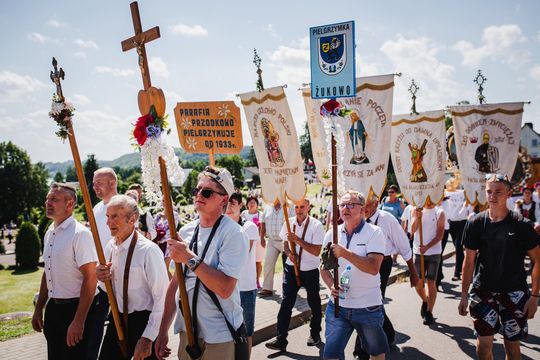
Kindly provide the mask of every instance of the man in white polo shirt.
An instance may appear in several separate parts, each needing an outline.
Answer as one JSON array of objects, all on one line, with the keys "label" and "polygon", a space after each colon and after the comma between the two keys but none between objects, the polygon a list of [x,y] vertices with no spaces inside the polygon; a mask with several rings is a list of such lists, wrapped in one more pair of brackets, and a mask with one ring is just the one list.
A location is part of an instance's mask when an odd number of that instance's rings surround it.
[{"label": "man in white polo shirt", "polygon": [[[324,228],[321,222],[308,215],[311,207],[309,199],[304,199],[301,203],[295,206],[295,217],[290,218],[291,233],[287,233],[286,223],[283,225],[280,236],[284,243],[284,251],[288,258],[284,270],[283,291],[282,300],[277,320],[277,338],[273,341],[266,343],[266,347],[274,350],[285,351],[288,343],[287,338],[290,321],[298,291],[301,286],[305,287],[307,294],[307,300],[312,312],[312,317],[310,323],[310,336],[307,341],[307,346],[317,346],[321,341],[320,336],[322,316],[322,310],[319,292],[319,275],[320,253],[324,237]],[[293,262],[299,266],[300,287],[297,284]],[[291,253],[288,241],[295,243],[296,254]]]},{"label": "man in white polo shirt", "polygon": [[[74,188],[65,184],[53,183],[47,195],[46,204],[46,216],[54,221],[45,234],[43,257],[45,265],[45,270],[42,279],[38,298],[32,319],[32,327],[40,333],[43,329],[47,342],[48,359],[87,359],[88,343],[88,335],[94,311],[94,297],[96,293],[96,282],[95,265],[97,261],[97,257],[90,231],[74,219],[72,215],[76,202],[76,192]],[[43,309],[46,303],[45,317],[43,322]]]},{"label": "man in white polo shirt", "polygon": [[[341,216],[345,223],[338,226],[338,244],[331,245],[333,254],[338,260],[339,266],[338,270],[342,277],[344,271],[349,271],[349,281],[348,288],[344,288],[340,284],[339,289],[335,289],[331,270],[322,269],[321,275],[326,285],[331,291],[331,297],[326,309],[326,329],[325,334],[326,342],[323,354],[324,359],[345,359],[344,350],[353,331],[357,331],[363,349],[374,359],[384,359],[388,346],[387,338],[383,330],[383,320],[384,320],[379,271],[385,252],[385,241],[383,231],[378,227],[365,222],[365,198],[361,193],[350,190],[341,197],[339,207]],[[339,318],[334,315],[335,307],[333,299],[339,295]],[[325,245],[332,242],[332,231],[328,231],[325,238]]]}]

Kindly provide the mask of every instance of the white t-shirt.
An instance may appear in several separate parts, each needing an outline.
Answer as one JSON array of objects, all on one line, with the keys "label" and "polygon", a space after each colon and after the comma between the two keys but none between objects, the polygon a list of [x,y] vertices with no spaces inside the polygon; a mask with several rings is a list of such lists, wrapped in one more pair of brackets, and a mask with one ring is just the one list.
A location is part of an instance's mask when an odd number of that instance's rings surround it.
[{"label": "white t-shirt", "polygon": [[[382,305],[382,297],[380,287],[380,276],[378,272],[374,275],[362,271],[342,257],[338,259],[339,265],[339,274],[345,271],[347,265],[351,265],[351,270],[350,287],[346,299],[340,299],[338,304],[342,307],[357,309],[371,307],[371,306]],[[355,254],[364,257],[372,253],[384,255],[385,249],[385,239],[382,230],[378,227],[364,222],[364,225],[359,233],[354,231],[348,248]],[[338,243],[346,248],[347,242],[347,234],[345,230],[344,224],[338,226]],[[328,242],[332,242],[333,233],[330,229],[326,234],[324,242],[324,247]]]},{"label": "white t-shirt", "polygon": [[[304,240],[305,241],[310,244],[318,245],[322,245],[325,237],[324,227],[321,222],[309,215],[309,223]],[[320,256],[313,255],[304,249],[301,257],[300,271],[307,271],[319,268],[320,262]],[[296,217],[289,218],[291,229],[299,238],[301,238],[307,222],[307,217],[300,226],[296,221]],[[287,227],[284,223],[280,233],[280,237],[283,241],[287,241]],[[295,246],[296,254],[299,255],[301,247],[297,243]],[[292,266],[294,265],[287,256],[286,264]]]},{"label": "white t-shirt", "polygon": [[407,233],[411,234],[411,228],[412,216],[411,212],[413,207],[414,206],[409,204],[409,205],[406,206],[403,212],[401,217],[401,221],[406,221],[407,223]]},{"label": "white t-shirt", "polygon": [[467,220],[468,216],[470,212],[470,206],[465,205],[466,201],[463,190],[458,190],[451,192],[446,192],[446,196],[449,198],[443,203],[444,205],[444,209],[447,221],[456,221]]},{"label": "white t-shirt", "polygon": [[[438,220],[444,213],[443,209],[439,207],[435,207],[431,209],[424,208],[422,212],[422,222],[423,244],[426,245],[430,243],[436,237]],[[439,241],[436,245],[428,249],[423,255],[434,255],[442,253],[442,241]],[[419,231],[417,230],[414,235],[413,250],[414,254],[420,254],[419,248],[420,242]]]},{"label": "white t-shirt", "polygon": [[[224,216],[214,236],[204,259],[204,263],[222,272],[228,276],[239,279],[248,253],[248,242],[241,226],[228,217]],[[197,314],[199,337],[208,343],[220,343],[232,341],[232,337],[224,319],[224,315],[217,308],[201,283],[199,290],[197,309]],[[241,306],[238,283],[230,297],[225,300],[216,295],[229,322],[237,329],[243,323],[243,310]],[[190,309],[193,309],[193,298],[196,276],[193,272],[186,269],[186,287],[189,299]],[[199,220],[189,223],[180,229],[179,234],[182,239],[189,244]],[[197,242],[198,252],[201,256],[212,229],[200,227],[199,232],[199,238]],[[184,320],[178,308],[178,302],[176,302],[177,310],[177,315],[174,327],[176,332],[184,331],[185,327]],[[176,296],[178,299],[178,290]]]},{"label": "white t-shirt", "polygon": [[409,241],[403,229],[395,217],[390,213],[384,210],[376,210],[374,214],[370,218],[371,224],[380,227],[385,236],[385,251],[384,255],[387,256],[399,253],[406,262],[412,258],[412,251],[410,247]]},{"label": "white t-shirt", "polygon": [[94,206],[93,210],[96,221],[97,226],[101,244],[104,250],[109,241],[112,237],[110,230],[107,224],[107,216],[106,218],[107,205],[102,201]]},{"label": "white t-shirt", "polygon": [[[257,289],[256,266],[256,248],[257,244],[260,240],[259,232],[257,226],[253,222],[249,221],[245,221],[242,227],[247,239],[248,243],[247,248],[249,251],[244,266],[241,271],[240,278],[238,279],[239,291],[249,291]],[[253,245],[250,250],[249,245],[251,241],[254,241]]]},{"label": "white t-shirt", "polygon": [[245,220],[245,221],[249,221],[254,223],[258,226],[259,226],[260,220],[261,215],[259,211],[253,214],[249,213],[249,211],[248,210],[244,210],[241,214],[241,218]]}]

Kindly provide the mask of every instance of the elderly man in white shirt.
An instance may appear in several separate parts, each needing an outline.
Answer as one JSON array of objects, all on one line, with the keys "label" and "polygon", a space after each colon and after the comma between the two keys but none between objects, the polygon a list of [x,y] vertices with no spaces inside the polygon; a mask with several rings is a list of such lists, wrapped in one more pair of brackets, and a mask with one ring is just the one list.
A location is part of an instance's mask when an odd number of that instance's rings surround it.
[{"label": "elderly man in white shirt", "polygon": [[[379,201],[377,195],[372,195],[367,199],[365,210],[366,222],[376,226],[380,227],[385,237],[385,249],[384,256],[379,273],[381,282],[381,292],[384,300],[388,280],[392,269],[392,254],[400,254],[407,264],[409,269],[411,286],[414,287],[418,284],[418,274],[415,268],[411,249],[405,232],[396,218],[390,213],[386,211],[378,209]],[[395,337],[395,332],[392,324],[385,312],[384,319],[383,328],[387,336],[389,344],[393,342]],[[361,350],[360,340],[357,336],[354,353],[355,357],[359,359],[369,359],[369,355]]]},{"label": "elderly man in white shirt", "polygon": [[[76,193],[74,188],[65,184],[53,183],[47,195],[46,204],[46,216],[54,221],[45,234],[43,257],[45,265],[45,270],[42,279],[38,298],[32,319],[32,327],[40,333],[43,329],[47,342],[48,359],[85,359],[88,351],[88,335],[94,311],[94,297],[96,293],[96,284],[95,265],[97,258],[90,231],[74,219],[72,215],[76,202]],[[43,309],[46,303],[45,316],[43,321]]]},{"label": "elderly man in white shirt", "polygon": [[[105,255],[109,262],[105,265],[100,265],[96,268],[97,276],[100,281],[112,280],[114,291],[119,307],[123,330],[127,337],[128,359],[154,359],[152,342],[157,338],[163,313],[165,297],[168,284],[168,278],[161,251],[157,245],[145,238],[136,231],[136,226],[139,216],[137,201],[125,195],[115,195],[109,202],[107,209],[107,223],[113,236],[105,248]],[[107,330],[100,353],[99,359],[124,359],[117,342],[118,338],[113,318],[110,314]]]}]

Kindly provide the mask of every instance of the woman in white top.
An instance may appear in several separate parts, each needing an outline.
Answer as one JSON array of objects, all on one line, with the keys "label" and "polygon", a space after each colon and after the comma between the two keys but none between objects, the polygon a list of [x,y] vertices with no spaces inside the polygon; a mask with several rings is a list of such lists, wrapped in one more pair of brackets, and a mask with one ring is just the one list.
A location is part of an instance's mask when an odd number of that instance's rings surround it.
[{"label": "woman in white top", "polygon": [[[259,203],[258,198],[254,195],[247,197],[247,210],[244,210],[241,214],[241,218],[246,221],[250,221],[254,223],[259,229],[259,220],[260,216],[259,207]],[[260,241],[255,243],[256,249],[256,267],[257,289],[261,289],[260,283],[259,279],[262,271],[262,262],[264,258],[264,248]]]}]

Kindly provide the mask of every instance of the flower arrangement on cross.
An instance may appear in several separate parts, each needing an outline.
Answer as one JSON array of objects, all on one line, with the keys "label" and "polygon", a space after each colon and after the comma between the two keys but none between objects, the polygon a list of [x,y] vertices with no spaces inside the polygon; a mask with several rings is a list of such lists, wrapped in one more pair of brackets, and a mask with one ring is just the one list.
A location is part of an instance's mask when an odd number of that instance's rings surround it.
[{"label": "flower arrangement on cross", "polygon": [[52,97],[52,102],[51,109],[48,116],[55,120],[60,129],[54,133],[58,136],[58,137],[65,141],[69,134],[69,123],[74,114],[75,109],[71,103],[67,102],[61,99],[55,92]]},{"label": "flower arrangement on cross", "polygon": [[139,117],[134,126],[133,135],[132,139],[136,140],[133,144],[135,147],[140,149],[146,142],[148,138],[154,139],[158,139],[164,131],[169,134],[171,130],[168,126],[169,125],[167,121],[168,115],[161,117],[158,116],[154,105],[151,105],[149,113]]}]

